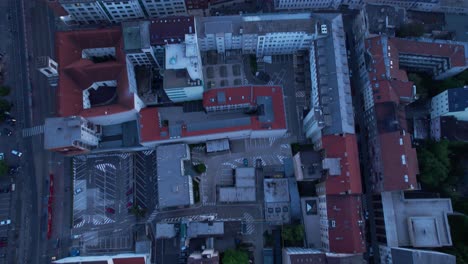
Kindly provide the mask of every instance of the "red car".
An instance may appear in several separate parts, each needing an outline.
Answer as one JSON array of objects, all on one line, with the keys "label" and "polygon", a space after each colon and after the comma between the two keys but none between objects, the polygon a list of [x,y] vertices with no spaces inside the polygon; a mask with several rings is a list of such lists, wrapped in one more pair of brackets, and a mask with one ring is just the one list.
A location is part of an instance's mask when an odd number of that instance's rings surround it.
[{"label": "red car", "polygon": [[107,213],[114,214],[115,214],[115,209],[114,209],[110,207],[106,207],[105,209]]}]

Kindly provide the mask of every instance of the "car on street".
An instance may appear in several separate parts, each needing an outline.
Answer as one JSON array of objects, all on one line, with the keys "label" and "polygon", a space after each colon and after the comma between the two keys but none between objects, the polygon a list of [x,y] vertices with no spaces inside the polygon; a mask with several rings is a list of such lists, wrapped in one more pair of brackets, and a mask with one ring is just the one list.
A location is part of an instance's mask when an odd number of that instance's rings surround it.
[{"label": "car on street", "polygon": [[115,209],[110,207],[106,207],[106,209],[105,207],[106,213],[115,214]]},{"label": "car on street", "polygon": [[16,156],[20,157],[24,154],[21,152],[16,150],[12,150],[11,153]]},{"label": "car on street", "polygon": [[83,191],[82,188],[77,188],[75,191],[75,195],[81,193]]},{"label": "car on street", "polygon": [[249,159],[245,158],[243,160],[243,165],[246,167],[248,167],[248,160]]},{"label": "car on street", "polygon": [[0,160],[4,160],[4,153],[0,153]]},{"label": "car on street", "polygon": [[0,226],[5,225],[7,225],[11,224],[11,220],[9,219],[1,221],[0,222]]}]

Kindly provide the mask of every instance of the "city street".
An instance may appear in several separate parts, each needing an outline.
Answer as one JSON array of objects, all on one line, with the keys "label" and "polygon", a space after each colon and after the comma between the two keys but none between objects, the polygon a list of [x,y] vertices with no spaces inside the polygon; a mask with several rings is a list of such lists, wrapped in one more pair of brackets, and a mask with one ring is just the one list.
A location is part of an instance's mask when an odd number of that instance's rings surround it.
[{"label": "city street", "polygon": [[[59,223],[68,228],[65,210],[68,200],[64,193],[65,185],[70,185],[70,177],[63,177],[63,172],[67,165],[62,157],[46,152],[43,148],[43,139],[42,134],[27,137],[23,137],[23,129],[28,129],[34,126],[42,125],[45,117],[53,116],[55,107],[55,91],[49,87],[47,80],[35,69],[35,59],[41,56],[53,56],[53,35],[55,20],[44,1],[7,0],[2,2],[0,8],[7,11],[8,22],[0,21],[3,30],[7,24],[5,45],[0,47],[7,57],[5,66],[7,70],[5,78],[6,84],[12,88],[14,106],[11,113],[17,120],[16,129],[13,136],[14,140],[2,140],[2,146],[9,145],[5,150],[13,148],[23,153],[21,158],[16,158],[17,165],[21,165],[21,170],[14,179],[16,191],[12,193],[11,212],[12,230],[9,234],[9,245],[11,249],[7,255],[6,263],[48,263],[51,256],[58,254],[63,255],[67,252],[57,252],[53,238],[65,236],[69,238],[69,232],[64,232],[61,225],[54,226],[51,240],[47,243],[38,243],[46,240],[47,226],[47,201],[48,189],[45,183],[51,173],[56,175],[55,189],[56,201],[61,201],[54,205],[54,223]],[[55,249],[48,254],[45,251],[47,246]]]}]

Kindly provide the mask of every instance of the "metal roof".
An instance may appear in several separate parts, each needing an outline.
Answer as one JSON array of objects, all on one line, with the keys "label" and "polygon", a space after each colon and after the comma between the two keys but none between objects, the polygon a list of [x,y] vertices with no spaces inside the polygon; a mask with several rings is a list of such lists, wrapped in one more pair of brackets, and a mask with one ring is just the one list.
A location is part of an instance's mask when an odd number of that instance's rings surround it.
[{"label": "metal roof", "polygon": [[185,175],[184,160],[189,160],[190,157],[188,145],[184,144],[175,144],[173,145],[166,145],[157,147],[157,169],[158,193],[159,207],[162,208],[166,207],[185,206],[193,203],[193,198],[191,182],[192,182],[190,175]]}]

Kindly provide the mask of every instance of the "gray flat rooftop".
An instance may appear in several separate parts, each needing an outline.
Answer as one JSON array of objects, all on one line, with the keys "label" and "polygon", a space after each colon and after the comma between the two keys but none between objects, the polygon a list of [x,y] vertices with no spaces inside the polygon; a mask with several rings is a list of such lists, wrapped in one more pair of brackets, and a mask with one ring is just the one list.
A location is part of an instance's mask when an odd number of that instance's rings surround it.
[{"label": "gray flat rooftop", "polygon": [[187,224],[187,237],[192,238],[194,238],[200,236],[204,236],[223,235],[224,233],[224,222],[191,222]]},{"label": "gray flat rooftop", "polygon": [[240,112],[213,112],[207,113],[203,111],[195,112],[183,112],[183,107],[160,107],[158,110],[162,120],[169,120],[169,133],[171,137],[176,137],[181,135],[182,124],[185,124],[187,131],[204,131],[212,129],[226,128],[251,125],[251,116]]},{"label": "gray flat rooftop", "polygon": [[288,180],[285,178],[273,178],[269,179],[264,179],[264,200],[266,203],[273,202],[289,202],[290,200],[289,193]]},{"label": "gray flat rooftop", "polygon": [[252,202],[256,201],[256,191],[255,187],[220,187],[219,190],[219,201],[222,202]]},{"label": "gray flat rooftop", "polygon": [[450,199],[443,198],[421,199],[408,199],[403,197],[405,193],[396,191],[397,192],[382,192],[382,203],[384,214],[385,225],[387,242],[388,246],[395,247],[415,246],[416,247],[433,247],[450,246],[452,243],[447,215],[453,212]]},{"label": "gray flat rooftop", "polygon": [[255,187],[255,168],[251,167],[237,167],[235,171],[235,186],[238,187]]},{"label": "gray flat rooftop", "polygon": [[189,152],[188,145],[184,144],[176,144],[172,145],[157,146],[157,164],[158,198],[160,208],[170,207],[185,206],[189,205],[193,203],[192,186],[191,176],[185,175],[184,160],[189,160],[190,156]]},{"label": "gray flat rooftop", "polygon": [[427,264],[456,264],[456,258],[455,256],[435,251],[422,250],[402,248],[392,248],[391,251],[392,259],[393,263],[418,264],[422,263]]},{"label": "gray flat rooftop", "polygon": [[315,22],[316,22],[311,13],[300,13],[298,14],[273,14],[249,16],[242,16],[238,15],[228,16],[220,16],[197,18],[197,28],[198,36],[203,37],[207,34],[226,33],[232,33],[235,35],[239,35],[242,29],[243,34],[261,34],[281,32],[302,32],[315,33]]},{"label": "gray flat rooftop", "polygon": [[56,118],[48,118],[45,120],[44,133],[44,145],[45,149],[50,149],[63,147],[70,146],[74,140],[81,139],[81,129],[80,125],[84,120],[78,117],[63,118],[60,117]]}]

